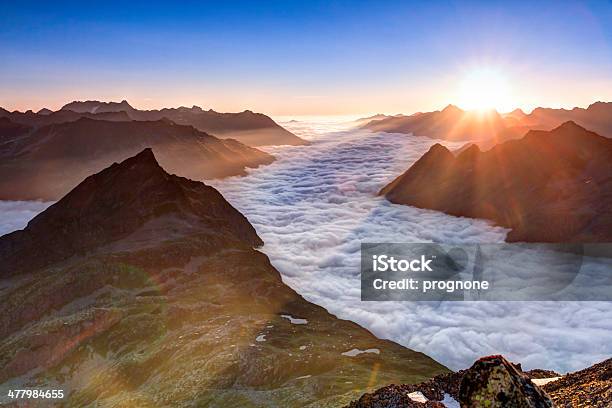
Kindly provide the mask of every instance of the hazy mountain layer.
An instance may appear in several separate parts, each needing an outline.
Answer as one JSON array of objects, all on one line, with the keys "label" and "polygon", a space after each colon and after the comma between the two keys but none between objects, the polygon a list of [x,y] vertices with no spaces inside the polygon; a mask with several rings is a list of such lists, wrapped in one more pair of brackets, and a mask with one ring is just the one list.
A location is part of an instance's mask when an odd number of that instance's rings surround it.
[{"label": "hazy mountain layer", "polygon": [[269,117],[263,114],[247,110],[237,113],[220,113],[212,110],[203,110],[196,106],[189,108],[184,107],[176,108],[166,108],[159,110],[141,110],[135,109],[125,100],[121,102],[77,101],[72,102],[62,107],[61,111],[72,111],[84,113],[96,114],[114,112],[126,112],[131,119],[138,120],[154,121],[166,118],[178,124],[191,125],[201,131],[214,134],[216,136],[224,138],[233,138],[251,146],[274,145],[300,145],[308,143],[280,126]]},{"label": "hazy mountain layer", "polygon": [[502,115],[493,110],[484,112],[470,111],[464,111],[451,104],[441,111],[418,113],[408,116],[385,117],[385,115],[377,115],[365,123],[364,128],[374,131],[379,131],[401,133],[411,133],[418,136],[425,136],[443,140],[453,141],[470,140],[475,141],[482,150],[487,150],[496,144],[508,140],[520,138],[530,130],[551,130],[568,121],[573,121],[583,127],[606,137],[612,137],[612,102],[597,102],[592,104],[587,108],[574,108],[570,110],[562,109],[536,108],[529,115],[518,109]]},{"label": "hazy mountain layer", "polygon": [[204,179],[245,174],[245,168],[271,163],[274,159],[271,155],[245,145],[234,140],[222,140],[197,130],[190,126],[177,125],[168,120],[150,121],[106,121],[81,118],[75,121],[44,126],[31,133],[14,138],[0,145],[0,199],[7,200],[41,199],[54,200],[67,193],[88,175],[116,162],[135,154],[144,148],[151,147],[159,158],[161,163],[170,171],[196,179]]},{"label": "hazy mountain layer", "polygon": [[505,128],[503,119],[495,110],[483,113],[478,112],[464,111],[454,105],[449,105],[441,111],[418,113],[408,116],[398,116],[369,122],[364,127],[373,131],[382,131],[390,133],[411,133],[417,136],[424,136],[451,141],[472,140],[481,140],[488,139],[496,135]]}]

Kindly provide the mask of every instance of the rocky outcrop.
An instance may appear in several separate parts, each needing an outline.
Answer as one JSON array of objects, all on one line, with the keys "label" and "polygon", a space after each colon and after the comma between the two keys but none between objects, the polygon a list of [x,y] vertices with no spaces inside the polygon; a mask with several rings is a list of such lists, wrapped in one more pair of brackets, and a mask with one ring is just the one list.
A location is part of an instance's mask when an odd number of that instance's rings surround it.
[{"label": "rocky outcrop", "polygon": [[[159,166],[151,150],[145,151],[86,179],[71,192],[31,221],[24,230],[0,237],[0,297],[0,387],[65,389],[64,406],[120,406],[342,406],[370,389],[390,383],[416,383],[449,371],[428,357],[386,340],[381,340],[352,322],[341,320],[302,298],[285,284],[266,256],[254,248],[262,244],[251,224],[212,187],[167,173]],[[354,349],[371,351],[355,355],[345,353]],[[12,402],[2,393],[0,404]]]},{"label": "rocky outcrop", "polygon": [[477,146],[471,146],[455,156],[443,146],[435,145],[403,174],[380,191],[391,202],[442,211],[453,215],[490,219],[513,230],[507,235],[507,241],[548,242],[609,242],[612,238],[612,141],[587,130],[570,121],[552,131],[530,131],[525,137],[500,144],[488,151],[482,153]]},{"label": "rocky outcrop", "polygon": [[277,145],[300,145],[307,144],[307,142],[283,128],[268,116],[248,110],[236,113],[220,113],[213,110],[204,110],[196,106],[191,107],[167,108],[156,110],[139,110],[132,107],[126,100],[121,102],[79,101],[72,102],[62,107],[61,111],[70,111],[90,113],[119,112],[125,112],[132,120],[147,121],[156,121],[166,118],[178,124],[193,126],[200,131],[212,134],[221,138],[232,138],[250,146]]},{"label": "rocky outcrop", "polygon": [[416,384],[403,384],[397,385],[393,384],[379,389],[372,393],[362,395],[361,398],[350,403],[346,408],[445,408],[446,406],[443,401],[453,401],[458,405],[457,400],[462,379],[465,372],[466,371],[462,370],[458,372],[442,374],[434,377],[424,382]]},{"label": "rocky outcrop", "polygon": [[392,133],[405,133],[451,141],[472,140],[483,140],[493,138],[506,127],[502,117],[495,111],[479,112],[465,111],[453,105],[449,105],[441,111],[418,113],[408,116],[398,116],[371,121],[363,127],[373,131],[380,131]]},{"label": "rocky outcrop", "polygon": [[[586,369],[562,376],[553,371],[538,369],[522,372],[520,364],[513,364],[501,356],[490,356],[479,359],[468,369],[453,373],[438,375],[427,381],[417,384],[388,385],[370,394],[365,394],[347,406],[351,408],[423,408],[430,407],[463,408],[554,407],[572,408],[579,407],[608,408],[612,403],[612,358]],[[554,380],[538,387],[536,379]]]},{"label": "rocky outcrop", "polygon": [[519,371],[516,367],[501,356],[489,356],[476,361],[472,367],[464,373],[459,394],[459,399],[462,408],[553,408],[554,404],[548,395],[533,383],[528,376]]},{"label": "rocky outcrop", "polygon": [[529,378],[534,379],[548,379],[552,378],[561,377],[561,374],[558,373],[552,370],[538,369],[535,369],[527,371],[525,373]]},{"label": "rocky outcrop", "polygon": [[199,131],[190,126],[178,125],[168,120],[150,121],[110,121],[81,118],[75,121],[44,126],[25,136],[4,144],[0,148],[0,200],[27,200],[32,199],[55,200],[67,193],[89,174],[99,171],[114,162],[120,161],[137,153],[147,147],[152,148],[162,164],[171,172],[183,174],[194,179],[206,179],[245,174],[245,169],[271,163],[275,159],[268,154],[231,139],[223,140]]}]

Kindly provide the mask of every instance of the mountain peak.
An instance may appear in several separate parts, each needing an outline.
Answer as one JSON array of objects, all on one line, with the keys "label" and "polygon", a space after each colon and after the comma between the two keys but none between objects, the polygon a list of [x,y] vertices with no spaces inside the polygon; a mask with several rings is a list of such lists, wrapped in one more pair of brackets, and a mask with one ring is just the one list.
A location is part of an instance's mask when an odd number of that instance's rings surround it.
[{"label": "mountain peak", "polygon": [[462,109],[455,105],[451,104],[449,104],[441,111],[444,113],[451,113],[464,112]]},{"label": "mountain peak", "polygon": [[42,115],[49,115],[53,113],[54,112],[47,108],[41,108],[37,113],[37,114]]},{"label": "mountain peak", "polygon": [[140,163],[156,167],[162,169],[158,162],[153,152],[152,148],[147,147],[133,157],[126,159],[123,163],[127,165],[129,164],[131,165],[135,164]]},{"label": "mountain peak", "polygon": [[570,120],[563,123],[553,130],[553,132],[559,130],[565,130],[582,131],[586,131],[586,129],[571,120]]},{"label": "mountain peak", "polygon": [[[203,183],[168,174],[158,163],[151,148],[146,148],[134,156],[113,165],[87,178],[60,200],[30,221],[25,229],[0,237],[0,258],[4,260],[0,268],[0,276],[11,275],[42,267],[76,255],[85,253],[103,245],[123,239],[145,229],[148,221],[167,219],[182,227],[174,230],[174,234],[188,234],[211,233],[219,240],[237,242],[253,247],[264,244],[244,216],[229,204],[217,190]],[[25,262],[26,254],[35,252],[39,255]]]}]

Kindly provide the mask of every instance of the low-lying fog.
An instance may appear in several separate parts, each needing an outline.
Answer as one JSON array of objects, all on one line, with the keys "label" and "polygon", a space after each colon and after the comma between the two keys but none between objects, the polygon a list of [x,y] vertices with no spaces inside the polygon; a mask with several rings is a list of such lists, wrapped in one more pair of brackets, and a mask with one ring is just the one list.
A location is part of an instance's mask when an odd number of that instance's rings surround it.
[{"label": "low-lying fog", "polygon": [[[251,171],[248,176],[210,182],[249,219],[265,242],[263,249],[283,276],[284,281],[307,299],[326,308],[338,317],[355,321],[381,337],[390,339],[427,354],[453,369],[465,368],[482,355],[501,353],[528,368],[546,368],[565,372],[583,368],[612,355],[612,321],[606,318],[612,314],[612,302],[455,302],[433,303],[393,302],[360,302],[360,242],[503,242],[507,231],[484,221],[453,217],[441,213],[391,204],[376,196],[379,189],[407,168],[435,142],[431,139],[401,135],[381,134],[350,130],[346,123],[304,122],[282,123],[299,136],[314,142],[309,146],[264,148],[278,158],[274,164]],[[50,203],[24,202],[0,202],[0,234],[21,228]]]},{"label": "low-lying fog", "polygon": [[392,204],[374,195],[386,184],[405,170],[435,142],[428,138],[350,130],[346,124],[318,122],[289,122],[281,124],[298,135],[313,142],[311,146],[266,148],[278,158],[274,164],[253,171],[246,177],[212,182],[231,203],[247,216],[265,242],[263,250],[281,273],[285,282],[309,300],[325,307],[338,317],[355,321],[381,337],[390,339],[427,354],[453,369],[465,368],[482,355],[501,353],[529,368],[549,368],[564,372],[583,368],[612,355],[612,321],[604,317],[612,315],[612,303],[600,302],[446,302],[441,304],[401,302],[360,302],[360,242],[503,242],[507,231],[484,221],[449,216],[442,213]]}]

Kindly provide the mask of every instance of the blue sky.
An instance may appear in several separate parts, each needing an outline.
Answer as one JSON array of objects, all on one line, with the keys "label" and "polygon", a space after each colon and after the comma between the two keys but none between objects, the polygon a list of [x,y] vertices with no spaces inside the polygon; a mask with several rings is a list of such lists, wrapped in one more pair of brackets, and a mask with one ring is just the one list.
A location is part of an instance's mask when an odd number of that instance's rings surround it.
[{"label": "blue sky", "polygon": [[57,107],[72,99],[127,99],[138,107],[194,105],[226,111],[250,109],[278,115],[367,113],[372,112],[409,112],[439,108],[458,99],[455,90],[463,77],[482,67],[492,67],[503,74],[512,87],[512,102],[521,107],[585,105],[596,100],[612,100],[612,3],[608,1],[588,2],[441,2],[375,1],[150,2],[97,2],[12,2],[4,4],[0,20],[0,106],[15,109]]}]

